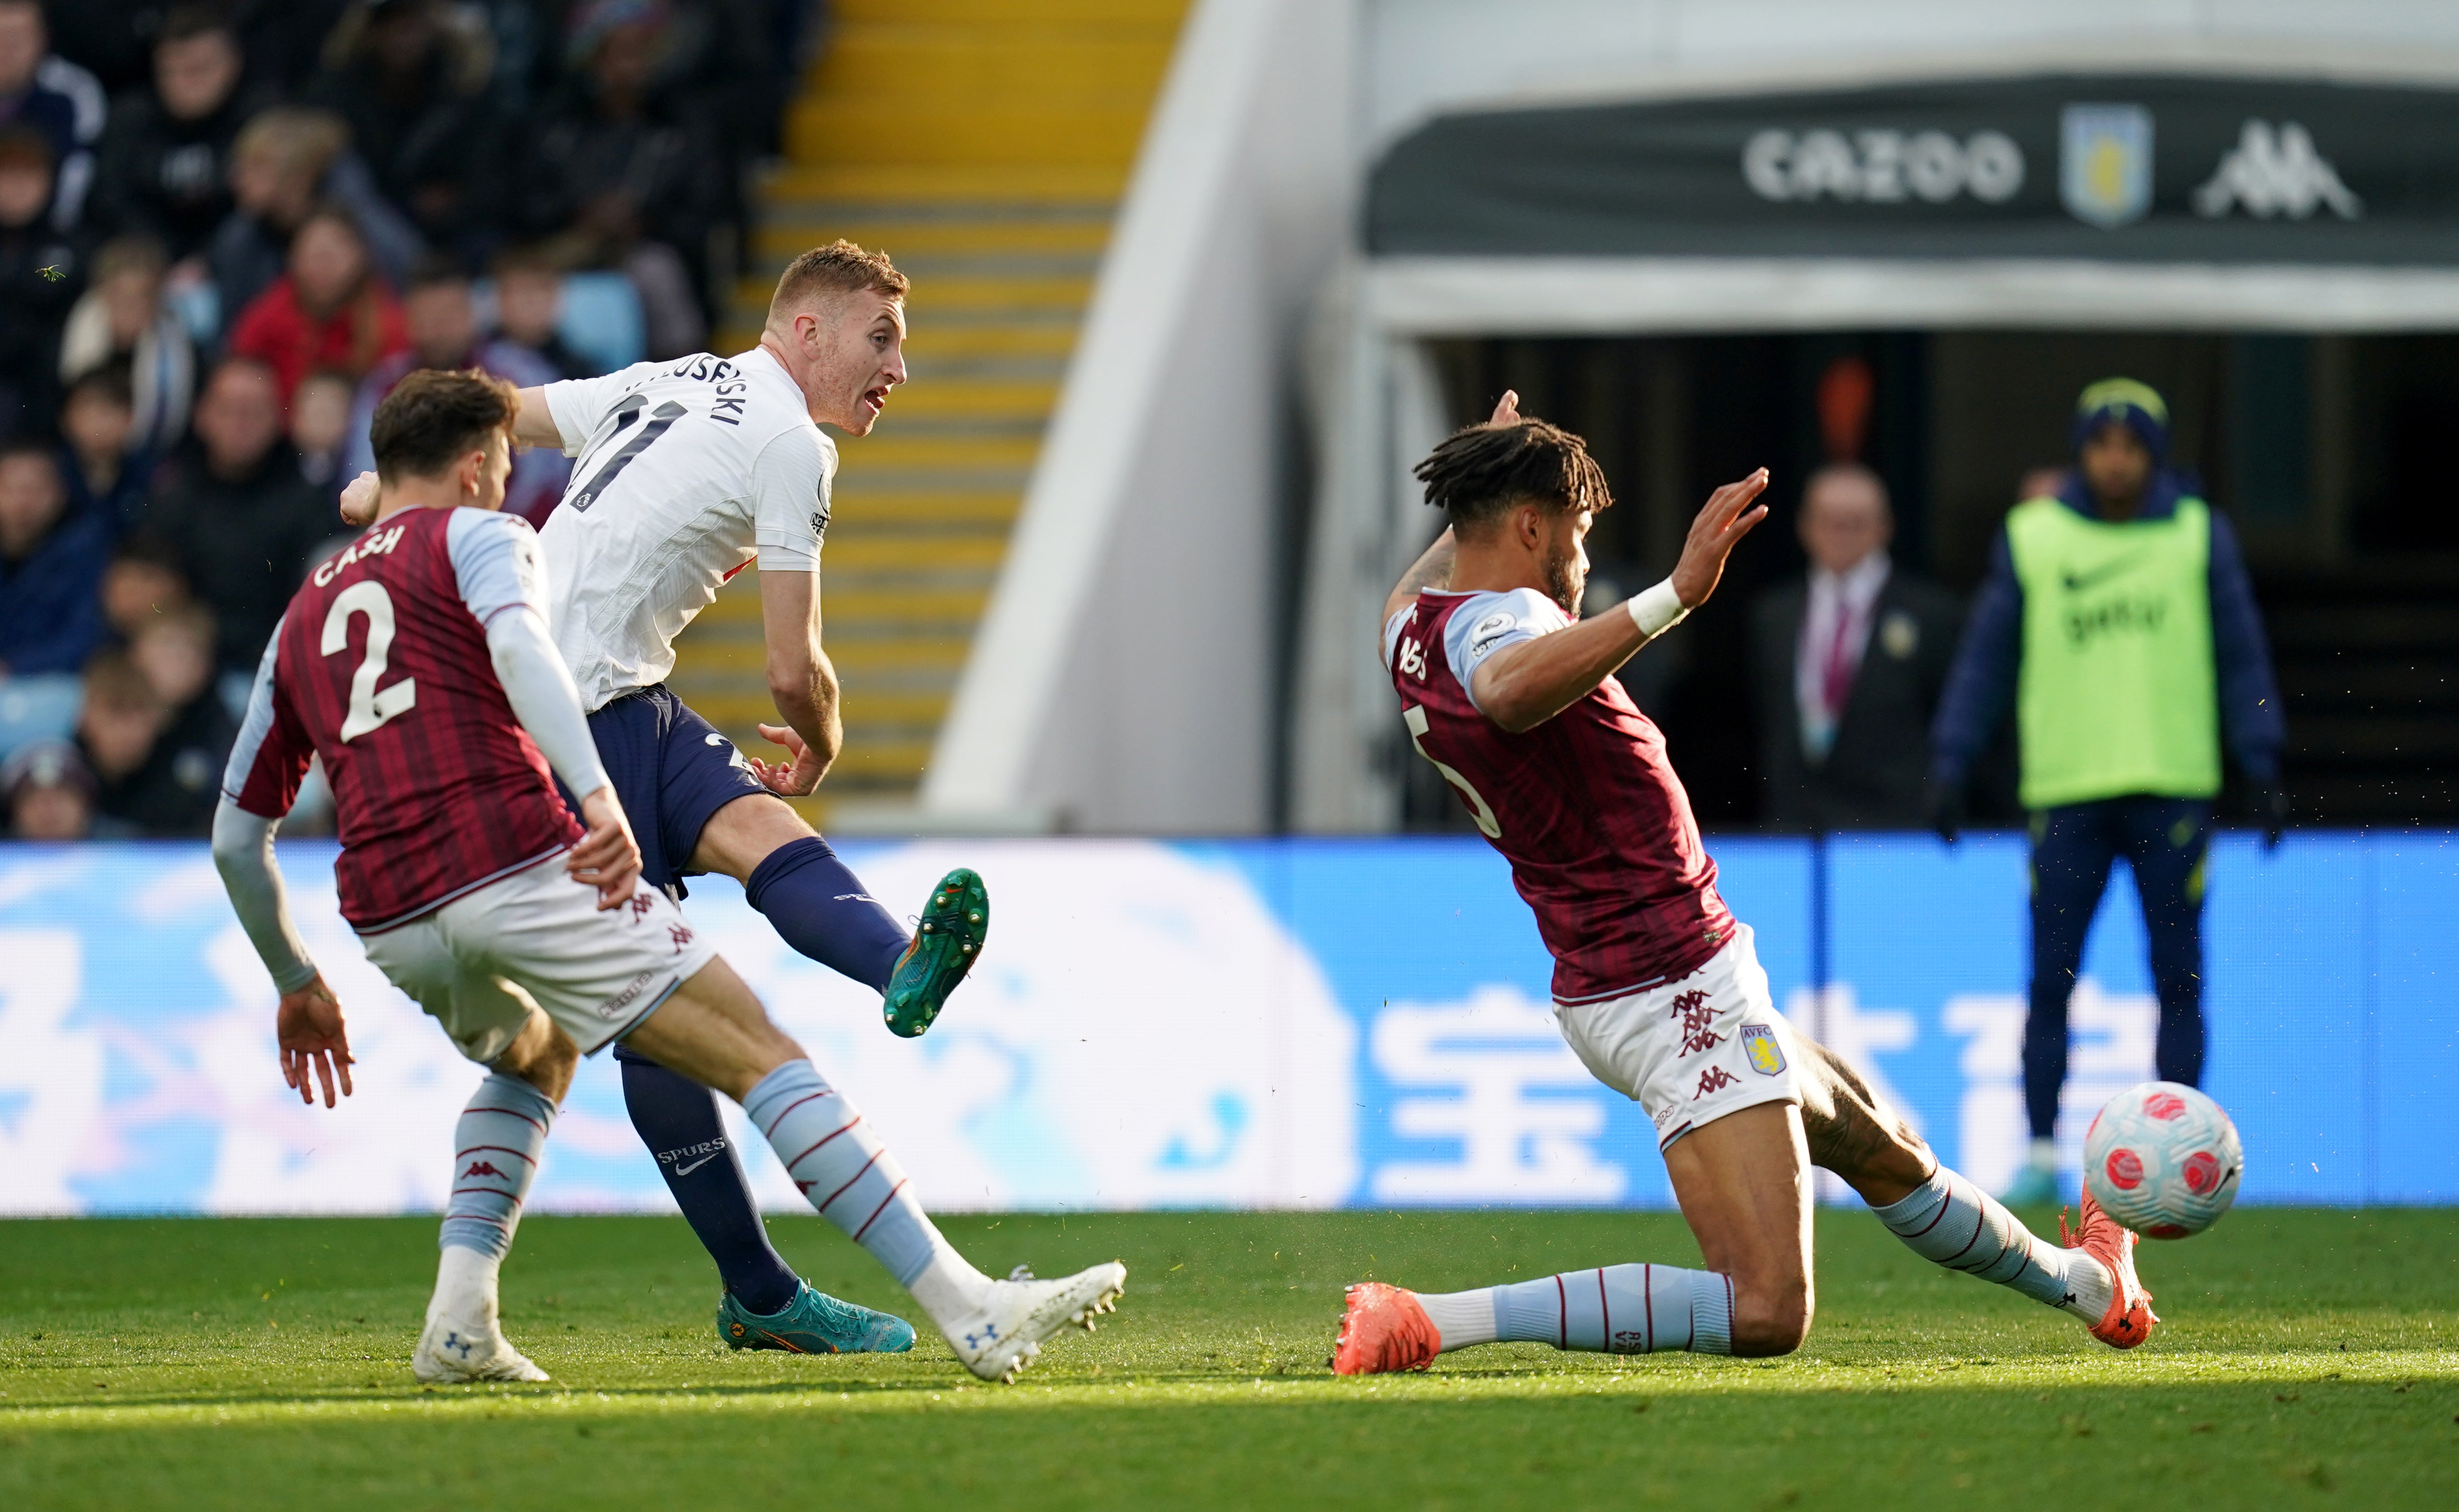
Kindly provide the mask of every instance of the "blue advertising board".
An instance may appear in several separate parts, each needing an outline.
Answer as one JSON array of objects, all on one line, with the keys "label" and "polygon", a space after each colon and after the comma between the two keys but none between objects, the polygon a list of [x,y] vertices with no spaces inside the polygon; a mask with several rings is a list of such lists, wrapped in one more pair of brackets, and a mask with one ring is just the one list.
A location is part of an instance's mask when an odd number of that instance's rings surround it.
[{"label": "blue advertising board", "polygon": [[[947,864],[977,865],[994,889],[995,931],[979,970],[928,1038],[898,1041],[879,1028],[876,997],[788,951],[724,879],[698,880],[686,909],[831,1078],[870,1113],[935,1208],[1671,1206],[1651,1126],[1639,1107],[1592,1081],[1554,1030],[1545,953],[1500,859],[1474,837],[1228,842],[1074,840],[842,846],[876,894],[909,907]],[[0,1213],[434,1210],[448,1184],[452,1120],[480,1075],[369,966],[334,909],[329,844],[280,848],[304,934],[349,1012],[359,1091],[341,1108],[304,1107],[280,1081],[271,1036],[272,991],[231,914],[201,846],[0,846]],[[2459,1202],[2459,844],[2445,835],[2307,835],[2270,850],[2230,834],[2213,848],[2206,930],[2209,1089],[2239,1124],[2246,1203]],[[1988,1186],[2010,1176],[2025,1145],[2019,1057],[2028,970],[2025,856],[2019,837],[1982,835],[1950,850],[1924,836],[1713,840],[1727,899],[1748,925],[1786,1016],[1860,1065],[1957,1168]],[[2071,1005],[2072,1059],[2061,1132],[2071,1187],[2076,1141],[2101,1100],[2152,1075],[2153,1001],[2135,900],[2121,868],[2096,922]],[[546,1210],[659,1210],[670,1206],[603,1058],[581,1068],[530,1206]],[[791,1184],[765,1154],[750,1162],[764,1203],[797,1207]]]}]

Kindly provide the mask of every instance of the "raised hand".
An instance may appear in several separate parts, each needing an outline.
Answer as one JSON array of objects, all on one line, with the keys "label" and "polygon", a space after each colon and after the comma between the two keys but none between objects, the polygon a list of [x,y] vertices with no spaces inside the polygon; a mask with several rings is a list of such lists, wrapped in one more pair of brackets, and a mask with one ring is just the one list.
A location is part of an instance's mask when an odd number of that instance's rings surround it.
[{"label": "raised hand", "polygon": [[277,1036],[285,1084],[298,1091],[304,1104],[313,1104],[310,1079],[311,1063],[315,1082],[321,1085],[325,1107],[336,1106],[336,1081],[342,1097],[351,1096],[350,1058],[343,1017],[338,1002],[320,976],[302,987],[282,997],[277,1011]]},{"label": "raised hand", "polygon": [[1487,424],[1492,428],[1518,424],[1522,420],[1517,408],[1518,398],[1516,390],[1506,389],[1501,397]]},{"label": "raised hand", "polygon": [[1671,585],[1685,609],[1694,609],[1711,596],[1721,578],[1727,558],[1737,542],[1767,516],[1767,506],[1751,504],[1765,490],[1770,476],[1763,467],[1743,479],[1717,489],[1691,525],[1679,561],[1671,575]]},{"label": "raised hand", "polygon": [[811,753],[802,736],[790,727],[762,724],[756,727],[764,738],[786,748],[790,759],[771,764],[756,756],[746,756],[750,769],[763,786],[782,797],[805,796],[815,790],[826,769],[822,763]]},{"label": "raised hand", "polygon": [[581,800],[582,816],[588,829],[582,839],[567,855],[566,871],[576,880],[595,888],[599,893],[598,909],[602,912],[623,907],[634,895],[642,865],[640,849],[611,787],[600,787]]}]

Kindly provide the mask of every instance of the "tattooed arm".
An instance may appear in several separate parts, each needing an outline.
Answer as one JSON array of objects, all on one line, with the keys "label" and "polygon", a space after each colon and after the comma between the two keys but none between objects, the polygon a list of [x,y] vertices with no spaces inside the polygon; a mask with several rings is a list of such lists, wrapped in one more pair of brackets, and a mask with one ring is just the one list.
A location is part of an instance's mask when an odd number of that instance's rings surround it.
[{"label": "tattooed arm", "polygon": [[1423,590],[1448,585],[1456,555],[1456,547],[1452,532],[1447,528],[1403,575],[1386,600],[1378,624],[1386,624]]}]

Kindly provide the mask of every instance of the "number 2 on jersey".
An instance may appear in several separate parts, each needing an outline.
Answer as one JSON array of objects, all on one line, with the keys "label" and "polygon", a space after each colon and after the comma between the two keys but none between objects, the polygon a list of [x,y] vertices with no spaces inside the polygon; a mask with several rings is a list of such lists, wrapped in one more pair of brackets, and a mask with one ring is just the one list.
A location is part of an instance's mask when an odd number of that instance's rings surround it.
[{"label": "number 2 on jersey", "polygon": [[[643,427],[623,445],[566,504],[577,512],[585,512],[605,494],[624,470],[688,411],[682,404],[669,400],[659,405]],[[645,402],[641,395],[629,395],[616,413],[616,429],[610,432],[610,440],[638,418]]]},{"label": "number 2 on jersey", "polygon": [[1429,722],[1423,708],[1414,705],[1403,705],[1404,722],[1418,753],[1435,766],[1439,773],[1463,795],[1472,808],[1474,820],[1482,832],[1490,839],[1501,838],[1501,827],[1496,813],[1461,772],[1432,756],[1423,746],[1421,738],[1429,730]]},{"label": "number 2 on jersey", "polygon": [[365,614],[368,623],[364,654],[351,681],[347,710],[338,736],[345,743],[374,730],[415,705],[416,681],[407,678],[381,690],[375,686],[388,668],[389,649],[395,634],[395,616],[390,597],[382,582],[367,578],[351,585],[333,599],[322,629],[321,653],[328,657],[347,649],[349,620],[354,614]]}]

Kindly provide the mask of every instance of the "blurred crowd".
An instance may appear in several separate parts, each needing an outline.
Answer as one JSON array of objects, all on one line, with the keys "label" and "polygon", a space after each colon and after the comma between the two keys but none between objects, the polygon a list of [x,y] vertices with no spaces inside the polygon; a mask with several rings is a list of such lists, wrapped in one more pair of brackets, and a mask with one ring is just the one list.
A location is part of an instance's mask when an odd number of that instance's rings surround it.
[{"label": "blurred crowd", "polygon": [[[145,0],[0,0],[0,797],[8,832],[26,838],[203,834],[259,653],[295,583],[339,534],[338,489],[371,462],[366,435],[376,402],[413,368],[480,367],[525,387],[701,347],[741,256],[747,169],[769,153],[816,9],[810,0],[242,0],[166,5]],[[506,505],[541,524],[566,481],[560,456],[523,452]]]}]

